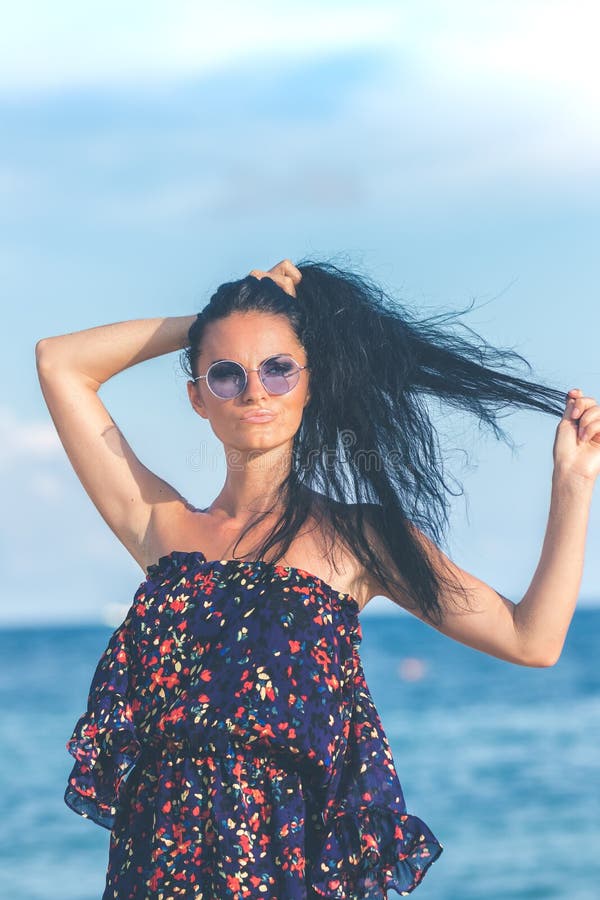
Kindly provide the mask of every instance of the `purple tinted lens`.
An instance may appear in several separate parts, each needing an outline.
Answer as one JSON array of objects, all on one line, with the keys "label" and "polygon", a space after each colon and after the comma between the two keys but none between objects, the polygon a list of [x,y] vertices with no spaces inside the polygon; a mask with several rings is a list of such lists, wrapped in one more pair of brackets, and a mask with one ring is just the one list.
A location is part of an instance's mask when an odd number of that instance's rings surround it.
[{"label": "purple tinted lens", "polygon": [[224,399],[232,398],[236,396],[243,390],[245,381],[245,373],[241,366],[236,363],[225,361],[212,365],[207,377],[207,381],[210,388],[216,395]]},{"label": "purple tinted lens", "polygon": [[297,365],[291,358],[283,356],[278,356],[265,361],[262,365],[260,374],[264,385],[270,393],[277,394],[285,394],[297,384],[300,370]]}]

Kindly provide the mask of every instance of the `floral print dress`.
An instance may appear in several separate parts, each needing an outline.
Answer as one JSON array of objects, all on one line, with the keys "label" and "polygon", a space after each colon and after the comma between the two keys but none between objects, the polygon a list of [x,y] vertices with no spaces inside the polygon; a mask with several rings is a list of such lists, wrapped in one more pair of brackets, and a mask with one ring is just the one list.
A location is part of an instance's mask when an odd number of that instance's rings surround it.
[{"label": "floral print dress", "polygon": [[359,654],[362,635],[357,601],[302,569],[259,561],[226,560],[208,561],[200,551],[173,551],[149,567],[123,622],[113,633],[93,677],[86,709],[66,746],[75,760],[64,797],[69,808],[112,831],[103,900],[222,900],[319,900],[385,900],[390,889],[402,895],[412,892],[443,848],[423,821],[407,812],[389,744],[366,682]]}]

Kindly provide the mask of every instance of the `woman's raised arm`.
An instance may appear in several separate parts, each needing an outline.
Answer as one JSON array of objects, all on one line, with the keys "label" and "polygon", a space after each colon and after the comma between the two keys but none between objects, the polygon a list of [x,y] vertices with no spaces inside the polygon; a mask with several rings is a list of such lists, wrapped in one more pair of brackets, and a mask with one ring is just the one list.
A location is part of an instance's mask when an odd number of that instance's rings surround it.
[{"label": "woman's raised arm", "polygon": [[185,501],[177,491],[140,462],[98,395],[99,387],[115,374],[135,364],[185,347],[188,343],[188,331],[196,315],[124,321],[42,339],[36,345],[36,364],[42,392],[60,439],[71,463],[86,492],[110,528],[143,568],[154,559],[152,543],[155,523]]},{"label": "woman's raised arm", "polygon": [[[447,636],[483,652],[521,665],[546,666],[554,664],[560,656],[576,605],[583,571],[587,527],[594,484],[600,470],[600,406],[591,398],[582,396],[581,391],[575,389],[569,392],[564,415],[558,426],[554,449],[554,464],[549,515],[539,562],[530,584],[520,602],[513,603],[484,582],[457,566],[427,537],[416,528],[416,533],[436,568],[449,570],[456,580],[466,589],[471,600],[470,608],[459,609],[453,602],[443,603],[443,623],[436,628]],[[386,594],[379,584],[371,584],[370,595]],[[411,608],[409,612],[424,618]]]}]

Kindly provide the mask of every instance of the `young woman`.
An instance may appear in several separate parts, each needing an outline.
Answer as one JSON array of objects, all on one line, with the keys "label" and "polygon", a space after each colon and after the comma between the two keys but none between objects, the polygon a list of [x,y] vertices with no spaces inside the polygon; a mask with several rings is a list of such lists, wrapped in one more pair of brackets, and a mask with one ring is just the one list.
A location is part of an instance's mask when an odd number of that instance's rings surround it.
[{"label": "young woman", "polygon": [[[220,287],[199,315],[125,321],[41,340],[36,347],[41,389],[69,459],[98,511],[146,573],[124,620],[113,634],[94,674],[87,705],[67,745],[75,760],[64,798],[71,809],[112,830],[104,898],[282,900],[378,898],[412,891],[443,848],[426,824],[406,810],[390,747],[365,680],[360,657],[360,613],[373,596],[383,594],[452,638],[489,654],[526,666],[550,666],[559,658],[576,603],[582,573],[586,527],[593,487],[600,468],[600,406],[576,388],[565,394],[510,373],[519,355],[493,348],[476,336],[461,337],[439,317],[419,321],[367,279],[327,264],[285,262]],[[455,564],[439,549],[447,516],[446,477],[428,403],[432,398],[469,411],[503,437],[497,418],[506,408],[528,408],[561,416],[556,433],[550,512],[540,560],[527,592],[516,605]],[[191,407],[224,445],[226,481],[209,508],[200,511],[139,461],[97,394],[102,383],[131,365],[182,348]]]}]

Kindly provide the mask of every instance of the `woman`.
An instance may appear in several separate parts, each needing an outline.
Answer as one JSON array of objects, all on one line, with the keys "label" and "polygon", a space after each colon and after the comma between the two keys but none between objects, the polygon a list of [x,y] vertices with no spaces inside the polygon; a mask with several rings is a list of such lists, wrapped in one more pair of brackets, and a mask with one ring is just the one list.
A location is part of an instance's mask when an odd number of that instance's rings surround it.
[{"label": "woman", "polygon": [[[64,797],[70,808],[112,830],[104,898],[341,898],[380,898],[412,891],[443,848],[424,822],[407,812],[387,739],[360,666],[360,612],[373,596],[383,594],[448,636],[484,652],[524,666],[551,666],[560,656],[580,588],[589,505],[600,466],[600,406],[576,388],[565,394],[509,373],[519,355],[492,348],[471,332],[468,341],[434,319],[418,321],[368,280],[330,265],[287,261],[220,287],[198,316],[126,321],[41,340],[36,348],[42,391],[70,461],[97,509],[147,575],[97,666],[87,704],[67,747],[76,759]],[[427,404],[435,398],[471,412],[503,438],[497,418],[506,407],[530,408],[562,416],[556,432],[550,513],[539,565],[521,602],[516,605],[452,562],[439,547],[447,518],[447,478]],[[108,378],[134,364],[184,347],[191,406],[225,446],[226,482],[209,508],[200,511],[139,461],[97,395]]]}]

